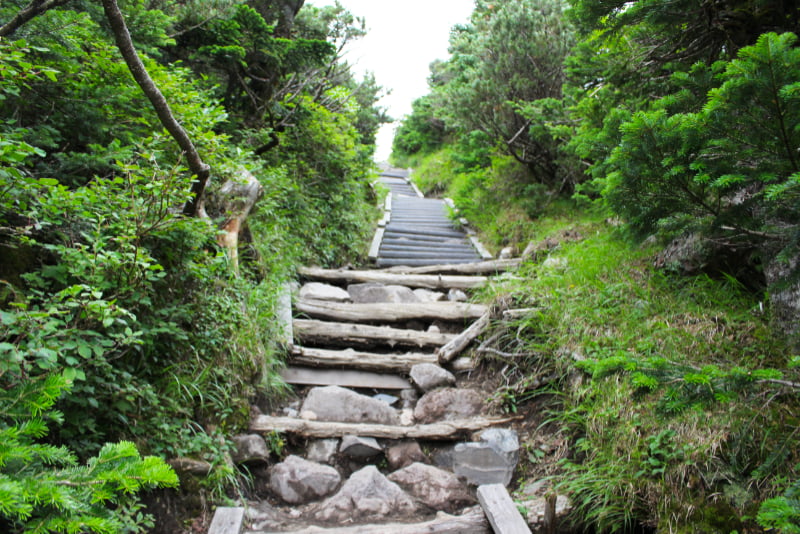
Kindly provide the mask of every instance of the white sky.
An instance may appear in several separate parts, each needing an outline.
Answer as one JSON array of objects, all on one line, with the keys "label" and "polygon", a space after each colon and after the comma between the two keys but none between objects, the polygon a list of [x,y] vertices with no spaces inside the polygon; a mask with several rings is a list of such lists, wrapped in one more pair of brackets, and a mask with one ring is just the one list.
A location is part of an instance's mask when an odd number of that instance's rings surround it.
[{"label": "white sky", "polygon": [[[357,77],[368,70],[374,73],[378,84],[392,93],[380,100],[379,105],[387,108],[389,115],[397,120],[410,113],[413,100],[428,93],[427,80],[429,73],[429,64],[436,59],[448,59],[447,49],[450,30],[454,25],[467,22],[474,6],[474,0],[339,0],[340,4],[356,16],[365,18],[368,32],[366,36],[350,44],[345,59],[354,66]],[[375,158],[379,162],[388,159],[396,123],[383,126],[378,134]],[[334,0],[307,0],[308,4],[319,6],[335,4]]]}]

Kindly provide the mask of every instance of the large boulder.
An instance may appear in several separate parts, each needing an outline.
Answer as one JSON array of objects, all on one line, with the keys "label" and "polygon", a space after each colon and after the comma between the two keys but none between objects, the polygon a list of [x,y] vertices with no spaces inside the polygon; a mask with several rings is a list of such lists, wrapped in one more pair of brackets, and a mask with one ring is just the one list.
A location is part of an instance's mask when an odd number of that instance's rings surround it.
[{"label": "large boulder", "polygon": [[350,457],[359,459],[368,458],[381,454],[384,451],[375,438],[369,437],[364,437],[349,435],[343,436],[340,448],[340,452]]},{"label": "large boulder", "polygon": [[414,463],[389,475],[388,478],[432,509],[452,513],[467,505],[474,504],[475,500],[468,491],[466,486],[453,473],[422,463]]},{"label": "large boulder", "polygon": [[419,302],[419,299],[409,287],[397,285],[385,285],[376,283],[349,284],[347,290],[353,302],[358,303],[410,303]]},{"label": "large boulder", "polygon": [[341,422],[364,423],[399,424],[399,417],[396,411],[384,402],[372,398],[338,386],[326,386],[312,388],[302,405],[301,413],[308,417],[312,412],[317,420]]},{"label": "large boulder", "polygon": [[270,473],[270,487],[276,495],[286,502],[292,504],[304,504],[325,497],[334,491],[341,481],[338,471],[332,467],[308,461],[292,454],[282,462],[274,466]]},{"label": "large boulder", "polygon": [[510,482],[519,459],[519,441],[515,431],[508,429],[487,429],[480,435],[480,442],[460,443],[455,446],[453,458],[453,469],[456,475],[463,477],[471,484],[478,485],[500,483],[507,486]]},{"label": "large boulder", "polygon": [[413,382],[421,391],[426,392],[441,387],[454,385],[456,381],[455,376],[451,373],[438,365],[430,363],[422,363],[412,366],[410,373],[410,377]]},{"label": "large boulder", "polygon": [[357,522],[377,521],[390,518],[409,516],[417,512],[417,507],[412,498],[396,484],[390,481],[373,465],[368,465],[352,474],[337,493],[315,506],[312,512],[317,519],[339,525]]},{"label": "large boulder", "polygon": [[303,285],[299,292],[300,299],[309,299],[339,302],[346,302],[350,300],[350,296],[348,292],[341,288],[328,284],[317,282],[310,282]]},{"label": "large boulder", "polygon": [[431,423],[439,421],[464,419],[475,416],[481,413],[484,407],[484,396],[475,390],[452,388],[442,388],[427,393],[420,398],[415,408],[414,413],[415,420],[420,423]]}]

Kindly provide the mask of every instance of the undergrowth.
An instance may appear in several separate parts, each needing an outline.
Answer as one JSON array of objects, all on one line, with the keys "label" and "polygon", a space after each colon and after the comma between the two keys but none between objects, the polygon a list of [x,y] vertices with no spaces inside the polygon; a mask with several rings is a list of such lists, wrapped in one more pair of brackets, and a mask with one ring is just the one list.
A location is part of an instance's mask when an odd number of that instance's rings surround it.
[{"label": "undergrowth", "polygon": [[495,395],[509,407],[545,395],[559,399],[547,422],[569,442],[569,451],[553,479],[558,490],[570,496],[579,525],[603,532],[627,532],[645,525],[661,532],[755,532],[770,526],[780,532],[798,532],[797,480],[800,469],[798,423],[799,359],[769,329],[769,310],[762,294],[753,293],[731,277],[712,278],[705,276],[682,278],[657,271],[652,266],[653,249],[633,244],[601,217],[570,211],[568,218],[555,204],[528,234],[543,243],[535,260],[524,265],[517,277],[489,287],[486,298],[502,298],[528,311],[524,317],[503,325],[491,334],[491,350],[482,353],[514,367],[521,380]]}]

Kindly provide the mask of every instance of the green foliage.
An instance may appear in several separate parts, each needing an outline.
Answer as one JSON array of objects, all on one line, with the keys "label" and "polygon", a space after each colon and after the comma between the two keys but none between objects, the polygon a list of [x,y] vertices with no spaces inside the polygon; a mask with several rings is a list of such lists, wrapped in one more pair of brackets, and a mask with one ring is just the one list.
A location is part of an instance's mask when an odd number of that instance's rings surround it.
[{"label": "green foliage", "polygon": [[153,456],[141,457],[133,443],[124,441],[114,444],[108,443],[94,456],[81,465],[73,453],[65,447],[38,443],[48,433],[48,422],[60,422],[63,416],[52,408],[58,397],[69,389],[76,372],[51,375],[15,384],[0,393],[0,490],[0,516],[10,523],[6,526],[13,532],[86,532],[111,533],[124,530],[138,531],[137,525],[144,526],[150,521],[142,516],[126,525],[122,520],[124,515],[113,509],[137,509],[131,496],[143,489],[158,487],[174,487],[178,484],[177,476],[163,460]]},{"label": "green foliage", "polygon": [[798,499],[798,484],[796,482],[786,490],[782,496],[777,497],[764,501],[761,505],[758,512],[757,519],[760,526],[767,529],[771,529],[783,534],[795,534],[800,533],[800,499]]}]

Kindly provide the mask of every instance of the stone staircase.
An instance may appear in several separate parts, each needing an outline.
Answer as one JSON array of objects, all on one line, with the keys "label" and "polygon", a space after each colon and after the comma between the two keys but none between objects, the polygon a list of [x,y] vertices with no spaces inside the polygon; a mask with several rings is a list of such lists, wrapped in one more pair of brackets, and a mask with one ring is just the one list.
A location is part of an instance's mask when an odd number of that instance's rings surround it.
[{"label": "stone staircase", "polygon": [[[485,262],[473,250],[469,259],[471,275],[451,274],[454,258],[444,257],[445,265],[407,262],[418,267],[360,271],[305,268],[299,272],[303,283],[292,297],[292,313],[286,313],[290,357],[282,378],[296,389],[296,398],[283,407],[253,416],[249,435],[237,437],[237,462],[247,465],[255,477],[256,498],[237,507],[217,509],[209,534],[284,532],[303,533],[412,533],[531,532],[530,526],[556,525],[552,516],[567,503],[537,497],[524,521],[505,489],[512,481],[519,456],[519,443],[510,417],[488,414],[486,402],[491,393],[469,378],[474,363],[462,351],[488,327],[493,310],[470,302],[468,293],[488,283],[487,274],[499,273],[515,263]],[[283,437],[291,454],[276,463],[263,437]]]}]

